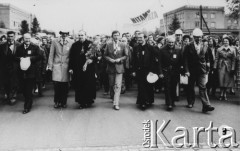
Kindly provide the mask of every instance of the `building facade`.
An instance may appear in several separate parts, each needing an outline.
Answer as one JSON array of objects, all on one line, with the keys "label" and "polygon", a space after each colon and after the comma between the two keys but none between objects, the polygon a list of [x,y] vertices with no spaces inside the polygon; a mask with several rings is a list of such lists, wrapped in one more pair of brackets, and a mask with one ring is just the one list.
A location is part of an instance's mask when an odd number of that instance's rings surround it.
[{"label": "building facade", "polygon": [[22,10],[10,4],[0,4],[0,28],[5,28],[10,30],[19,31],[21,24],[22,21],[25,20],[28,22],[29,26],[30,29],[31,27],[31,23],[33,19],[34,16],[33,15]]},{"label": "building facade", "polygon": [[[223,7],[202,6],[202,12],[204,20],[206,21],[206,24],[205,24],[202,20],[202,29],[204,33],[208,33],[208,31],[206,26],[207,23],[207,25],[212,35],[213,34],[223,34],[227,33],[228,34],[230,33],[239,34],[240,25],[239,24],[239,20],[234,20],[225,15],[224,8],[225,7]],[[181,25],[181,29],[186,33],[191,33],[194,28],[200,28],[200,23],[201,25],[200,18],[200,6],[196,6],[186,5],[184,6],[176,9],[165,13],[163,14],[164,20],[162,19],[160,22],[160,29],[163,33],[165,29],[169,33],[169,28],[168,28],[171,23],[174,16],[174,14],[176,14],[179,20]],[[165,27],[164,25],[165,22]]]}]

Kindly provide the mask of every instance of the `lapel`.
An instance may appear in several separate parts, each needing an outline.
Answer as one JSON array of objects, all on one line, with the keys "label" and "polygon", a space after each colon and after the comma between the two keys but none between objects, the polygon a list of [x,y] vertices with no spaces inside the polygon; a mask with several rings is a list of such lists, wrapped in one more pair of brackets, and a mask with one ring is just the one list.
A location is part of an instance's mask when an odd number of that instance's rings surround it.
[{"label": "lapel", "polygon": [[[196,56],[198,56],[197,51],[195,48],[194,42],[191,44],[189,45],[193,48],[191,49]],[[201,51],[201,48],[200,49]]]},{"label": "lapel", "polygon": [[8,49],[8,43],[6,41],[5,46],[4,52],[6,56],[7,55]]}]

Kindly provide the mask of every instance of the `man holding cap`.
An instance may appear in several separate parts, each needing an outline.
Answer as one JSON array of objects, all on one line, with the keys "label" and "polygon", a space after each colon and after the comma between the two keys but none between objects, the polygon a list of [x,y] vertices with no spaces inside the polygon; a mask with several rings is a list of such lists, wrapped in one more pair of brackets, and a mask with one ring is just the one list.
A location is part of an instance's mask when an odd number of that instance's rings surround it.
[{"label": "man holding cap", "polygon": [[138,85],[138,93],[136,105],[137,103],[140,107],[140,108],[144,110],[147,106],[152,104],[154,101],[154,95],[153,84],[148,82],[147,79],[147,75],[153,75],[153,74],[155,70],[156,69],[154,65],[155,55],[156,49],[155,51],[154,47],[147,44],[144,38],[144,34],[142,33],[141,33],[137,35],[138,45],[136,45],[133,49],[132,64],[133,62],[133,76],[136,76],[136,78]]},{"label": "man holding cap", "polygon": [[195,102],[195,90],[194,92],[195,83],[197,83],[199,90],[200,99],[201,99],[203,107],[202,108],[202,112],[205,113],[209,111],[213,111],[215,109],[210,104],[209,98],[208,97],[206,88],[207,78],[208,71],[210,66],[208,53],[207,50],[207,46],[202,43],[202,39],[203,33],[201,29],[197,28],[196,27],[193,31],[193,35],[194,41],[190,43],[190,44],[186,46],[184,54],[185,54],[185,67],[186,75],[189,76],[188,88],[187,97],[188,104],[187,106],[188,108],[192,108]]},{"label": "man holding cap", "polygon": [[22,91],[25,99],[23,115],[29,112],[31,110],[33,102],[32,97],[32,90],[33,92],[35,82],[37,66],[37,62],[41,59],[40,47],[30,42],[31,38],[31,34],[27,33],[23,35],[24,41],[16,50],[16,59],[20,64],[19,76],[22,88]]}]

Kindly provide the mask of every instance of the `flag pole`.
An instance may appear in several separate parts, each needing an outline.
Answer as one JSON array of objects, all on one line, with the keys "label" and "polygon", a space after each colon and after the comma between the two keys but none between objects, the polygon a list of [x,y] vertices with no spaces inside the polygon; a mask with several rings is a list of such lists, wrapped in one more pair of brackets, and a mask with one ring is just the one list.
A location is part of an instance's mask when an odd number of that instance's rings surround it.
[{"label": "flag pole", "polygon": [[[163,20],[163,24],[164,28],[165,36],[167,36],[167,32],[166,28],[165,21],[163,13],[162,12]],[[158,0],[158,2],[160,6],[160,8],[163,8],[163,5],[161,4],[161,0]],[[159,21],[160,26],[161,28],[161,23]],[[160,10],[161,12],[161,9]]]}]

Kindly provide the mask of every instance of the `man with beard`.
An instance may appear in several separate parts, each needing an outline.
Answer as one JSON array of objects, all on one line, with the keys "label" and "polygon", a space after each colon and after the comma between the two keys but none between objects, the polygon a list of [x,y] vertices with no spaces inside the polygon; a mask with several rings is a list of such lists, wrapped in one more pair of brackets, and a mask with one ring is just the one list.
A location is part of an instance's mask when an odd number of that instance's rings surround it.
[{"label": "man with beard", "polygon": [[174,44],[175,43],[175,39],[173,36],[169,36],[167,39],[167,45],[164,46],[160,48],[159,53],[161,55],[159,55],[160,73],[159,77],[164,79],[165,93],[165,99],[167,107],[167,110],[172,110],[172,109],[175,105],[175,103],[174,103],[177,99],[176,92],[177,84],[179,81],[180,70],[181,62],[181,49]]},{"label": "man with beard", "polygon": [[208,70],[210,66],[209,62],[209,58],[207,50],[207,46],[204,46],[202,39],[203,33],[201,29],[197,28],[196,27],[193,31],[193,35],[194,41],[185,47],[185,53],[184,51],[185,57],[185,67],[186,75],[189,76],[188,86],[187,99],[188,103],[187,108],[192,108],[195,102],[195,92],[194,88],[196,82],[199,88],[199,95],[202,102],[202,112],[205,113],[209,111],[213,111],[214,107],[211,106],[207,93],[206,87]]},{"label": "man with beard", "polygon": [[3,84],[6,97],[6,103],[8,103],[11,105],[15,103],[16,102],[16,98],[18,86],[18,78],[17,73],[18,65],[15,61],[15,58],[16,48],[21,44],[16,41],[15,40],[15,32],[11,31],[7,32],[7,42],[4,43],[0,45],[0,75],[0,81],[1,79]]},{"label": "man with beard", "polygon": [[138,89],[137,104],[140,105],[141,108],[144,109],[146,108],[146,105],[151,105],[154,101],[154,95],[153,84],[148,83],[147,79],[146,78],[149,73],[152,73],[156,71],[156,69],[154,66],[154,61],[156,53],[154,47],[147,44],[144,38],[144,34],[143,33],[139,33],[137,37],[138,43],[133,49],[132,64],[133,62],[133,76],[136,76],[136,78],[138,85]]},{"label": "man with beard", "polygon": [[90,107],[96,97],[96,86],[95,67],[94,62],[96,61],[95,56],[91,54],[88,58],[88,56],[91,48],[92,42],[86,39],[86,32],[84,31],[80,31],[79,34],[79,40],[74,43],[70,51],[69,66],[69,71],[72,75],[75,93],[75,101],[80,104],[79,108],[81,109],[86,107]]}]

